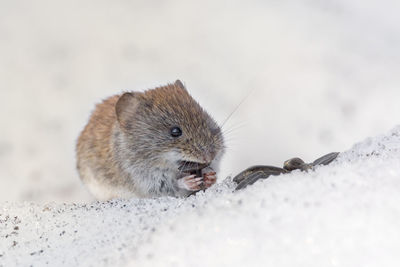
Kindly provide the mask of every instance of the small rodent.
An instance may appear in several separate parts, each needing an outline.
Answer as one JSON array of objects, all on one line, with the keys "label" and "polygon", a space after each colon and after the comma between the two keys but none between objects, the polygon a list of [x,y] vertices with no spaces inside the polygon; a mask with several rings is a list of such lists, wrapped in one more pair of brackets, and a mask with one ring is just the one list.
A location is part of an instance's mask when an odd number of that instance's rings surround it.
[{"label": "small rodent", "polygon": [[97,105],[88,122],[78,139],[77,146],[77,167],[81,179],[95,197],[100,200],[107,200],[113,198],[129,198],[133,197],[146,198],[165,196],[185,197],[196,191],[208,188],[216,182],[216,173],[218,169],[219,161],[225,150],[223,136],[220,128],[207,112],[191,97],[181,81],[177,80],[175,83],[142,92],[129,92],[107,98],[101,103]]}]

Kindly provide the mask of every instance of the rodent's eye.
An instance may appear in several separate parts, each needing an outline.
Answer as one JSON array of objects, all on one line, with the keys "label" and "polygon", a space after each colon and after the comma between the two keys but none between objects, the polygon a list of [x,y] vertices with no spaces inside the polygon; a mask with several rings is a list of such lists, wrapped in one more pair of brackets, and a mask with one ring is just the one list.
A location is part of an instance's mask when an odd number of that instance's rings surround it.
[{"label": "rodent's eye", "polygon": [[182,131],[180,127],[174,126],[176,127],[172,127],[170,131],[171,136],[176,137],[178,137],[182,135]]}]

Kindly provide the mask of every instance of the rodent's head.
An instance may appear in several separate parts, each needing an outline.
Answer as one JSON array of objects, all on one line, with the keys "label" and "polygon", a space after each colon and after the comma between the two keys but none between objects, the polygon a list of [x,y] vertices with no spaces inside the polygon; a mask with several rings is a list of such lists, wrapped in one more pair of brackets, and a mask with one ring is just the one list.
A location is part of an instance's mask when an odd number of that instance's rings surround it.
[{"label": "rodent's head", "polygon": [[209,164],[218,156],[222,155],[224,148],[224,143],[222,133],[220,128],[207,112],[203,110],[199,104],[191,97],[182,83],[178,79],[174,84],[170,84],[140,93],[141,92],[125,93],[121,96],[116,105],[116,113],[120,127],[128,137],[130,141],[131,149],[140,154],[149,160],[157,160],[174,161],[178,164],[183,161],[195,162],[205,164]]}]

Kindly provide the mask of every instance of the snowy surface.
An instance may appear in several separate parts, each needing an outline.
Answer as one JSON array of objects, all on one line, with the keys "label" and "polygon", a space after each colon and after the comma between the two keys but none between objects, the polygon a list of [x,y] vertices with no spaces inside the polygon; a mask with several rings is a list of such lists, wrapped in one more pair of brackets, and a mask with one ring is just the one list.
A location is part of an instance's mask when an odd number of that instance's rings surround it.
[{"label": "snowy surface", "polygon": [[294,155],[310,159],[331,151],[343,151],[351,146],[355,141],[387,131],[400,122],[400,48],[400,0],[344,0],[330,1],[308,0],[260,0],[238,1],[214,0],[191,1],[179,0],[160,1],[154,0],[71,0],[67,1],[47,0],[0,0],[0,169],[0,201],[79,202],[92,200],[81,185],[75,169],[75,142],[96,102],[121,90],[142,90],[179,79],[184,81],[195,99],[221,123],[242,99],[252,92],[225,126],[228,149],[221,166],[221,178],[236,173],[251,165],[267,163],[277,165]]},{"label": "snowy surface", "polygon": [[259,182],[239,192],[232,192],[233,184],[229,178],[206,192],[186,199],[167,198],[140,200],[116,200],[102,203],[84,204],[59,204],[43,205],[28,203],[7,203],[0,206],[0,266],[115,266],[317,266],[400,266],[400,256],[400,131],[400,125],[387,134],[365,140],[344,153],[330,165],[321,167],[308,173],[297,171],[287,175],[275,176]]}]

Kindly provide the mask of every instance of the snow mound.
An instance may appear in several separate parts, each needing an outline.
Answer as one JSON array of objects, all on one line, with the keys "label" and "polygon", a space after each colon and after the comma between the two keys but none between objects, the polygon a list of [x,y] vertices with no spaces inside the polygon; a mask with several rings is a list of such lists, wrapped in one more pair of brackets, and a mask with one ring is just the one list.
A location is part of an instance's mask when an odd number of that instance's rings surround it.
[{"label": "snow mound", "polygon": [[230,177],[206,192],[184,199],[169,198],[118,200],[88,204],[55,204],[41,205],[30,203],[7,203],[0,206],[0,266],[219,266],[399,266],[400,262],[400,155],[400,126],[387,134],[365,140],[339,156],[337,160],[328,166],[319,167],[314,171],[306,173],[298,171],[260,181],[239,192],[233,192],[234,185]]}]

